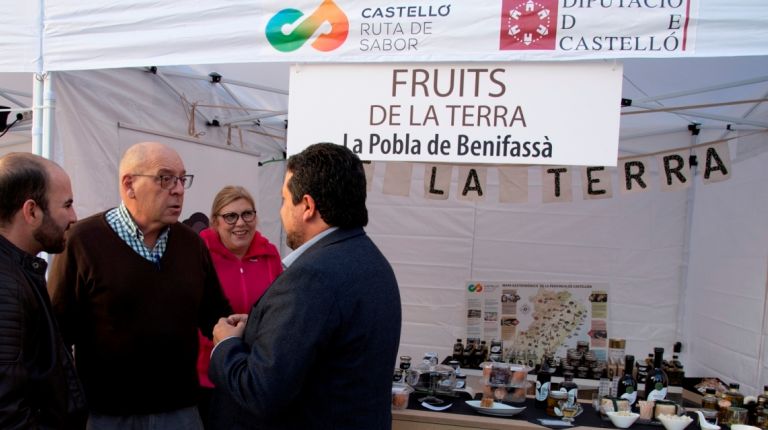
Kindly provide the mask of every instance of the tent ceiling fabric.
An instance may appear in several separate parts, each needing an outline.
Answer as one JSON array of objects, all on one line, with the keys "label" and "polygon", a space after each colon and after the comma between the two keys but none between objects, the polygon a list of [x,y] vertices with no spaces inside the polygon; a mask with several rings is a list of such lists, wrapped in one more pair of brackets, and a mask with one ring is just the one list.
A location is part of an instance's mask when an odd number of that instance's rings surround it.
[{"label": "tent ceiling fabric", "polygon": [[[622,111],[620,138],[620,155],[644,154],[667,149],[686,146],[686,142],[691,143],[688,125],[695,123],[702,125],[698,138],[700,142],[719,140],[734,134],[730,130],[759,131],[768,129],[768,70],[768,56],[754,57],[673,59],[661,60],[633,59],[624,61],[623,97],[635,101],[652,100],[644,103],[654,108],[693,106],[750,100],[763,100],[754,102],[664,112],[642,113],[627,115],[628,112],[640,112],[644,110],[626,106]],[[766,125],[762,127],[748,124],[737,124],[738,119]],[[730,87],[726,84],[757,80],[757,82]],[[686,93],[686,95],[655,100],[659,96]],[[724,119],[720,120],[695,115],[697,112]],[[705,89],[722,86],[727,88],[705,91]]]}]

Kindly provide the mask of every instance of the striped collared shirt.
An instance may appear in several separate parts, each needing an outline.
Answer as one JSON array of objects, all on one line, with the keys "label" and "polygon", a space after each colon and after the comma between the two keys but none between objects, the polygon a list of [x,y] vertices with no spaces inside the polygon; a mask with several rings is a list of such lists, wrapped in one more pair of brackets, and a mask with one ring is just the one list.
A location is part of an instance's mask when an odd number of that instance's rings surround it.
[{"label": "striped collared shirt", "polygon": [[166,228],[159,236],[153,249],[148,249],[144,242],[144,234],[135,222],[125,206],[122,202],[119,206],[106,212],[106,219],[111,228],[117,233],[120,238],[142,257],[158,265],[166,249],[170,229]]}]

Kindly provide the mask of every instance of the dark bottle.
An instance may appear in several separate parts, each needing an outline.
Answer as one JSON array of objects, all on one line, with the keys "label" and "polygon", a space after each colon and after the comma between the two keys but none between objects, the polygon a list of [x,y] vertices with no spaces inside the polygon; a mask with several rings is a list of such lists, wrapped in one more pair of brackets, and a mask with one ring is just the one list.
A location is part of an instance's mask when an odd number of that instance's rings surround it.
[{"label": "dark bottle", "polygon": [[488,353],[488,347],[485,340],[480,342],[480,346],[475,348],[473,356],[472,368],[479,368],[480,364],[486,361]]},{"label": "dark bottle", "polygon": [[664,400],[667,396],[668,378],[662,367],[664,349],[657,346],[654,351],[653,369],[649,371],[645,384],[645,391],[646,399],[650,401]]},{"label": "dark bottle", "polygon": [[472,359],[474,354],[475,344],[475,338],[467,338],[467,340],[462,356],[460,360],[461,366],[467,368],[471,367]]},{"label": "dark bottle", "polygon": [[647,377],[652,365],[653,361],[653,354],[649,353],[647,357],[643,361],[639,360],[637,362],[635,378],[638,384],[645,384]]},{"label": "dark bottle", "polygon": [[570,407],[571,406],[577,403],[578,397],[578,388],[577,384],[573,381],[574,375],[570,372],[566,372],[563,376],[564,380],[560,385],[560,391],[566,391],[568,400],[567,403]]},{"label": "dark bottle", "polygon": [[454,360],[461,361],[464,349],[464,346],[461,338],[457,338],[455,343],[453,347],[452,359]]},{"label": "dark bottle", "polygon": [[537,373],[536,389],[535,396],[535,407],[539,409],[547,409],[547,401],[551,387],[551,380],[552,372],[545,360]]},{"label": "dark bottle", "polygon": [[724,394],[724,398],[730,402],[730,407],[744,407],[744,398],[743,394],[739,392],[740,385],[737,383],[729,383],[729,389]]},{"label": "dark bottle", "polygon": [[618,382],[617,391],[617,397],[628,400],[631,407],[636,402],[637,401],[637,383],[632,374],[634,366],[634,355],[625,355],[624,373]]},{"label": "dark bottle", "polygon": [[684,367],[681,361],[679,360],[678,355],[674,354],[672,359],[668,364],[668,370],[667,371],[670,385],[675,386],[682,386],[684,377]]},{"label": "dark bottle", "polygon": [[754,424],[764,430],[768,425],[768,406],[768,385],[766,385],[762,394],[757,397],[756,423]]},{"label": "dark bottle", "polygon": [[706,409],[717,410],[718,408],[718,400],[715,394],[716,390],[713,388],[707,388],[704,396],[702,397],[701,404],[702,409]]}]

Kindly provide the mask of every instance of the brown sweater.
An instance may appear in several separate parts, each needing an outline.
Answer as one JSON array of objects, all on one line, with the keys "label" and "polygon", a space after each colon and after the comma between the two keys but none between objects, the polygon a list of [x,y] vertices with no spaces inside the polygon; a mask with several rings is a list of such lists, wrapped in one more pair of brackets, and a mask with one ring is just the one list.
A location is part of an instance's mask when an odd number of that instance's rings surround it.
[{"label": "brown sweater", "polygon": [[197,328],[210,337],[217,318],[231,314],[231,309],[222,291],[208,251],[201,239],[192,230],[180,223],[171,226],[166,250],[158,265],[143,258],[130,248],[108,225],[103,212],[80,221],[70,230],[66,251],[54,259],[49,276],[49,288],[53,293],[53,304],[66,344],[75,344],[75,359],[91,411],[111,415],[131,415],[164,412],[195,405],[198,385],[196,362],[198,347]]}]

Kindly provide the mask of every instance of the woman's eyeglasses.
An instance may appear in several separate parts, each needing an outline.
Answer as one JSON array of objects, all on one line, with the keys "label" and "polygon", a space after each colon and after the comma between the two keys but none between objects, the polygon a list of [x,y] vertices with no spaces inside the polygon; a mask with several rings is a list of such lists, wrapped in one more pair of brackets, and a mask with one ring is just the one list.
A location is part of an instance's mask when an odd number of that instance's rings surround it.
[{"label": "woman's eyeglasses", "polygon": [[228,224],[233,225],[237,223],[238,219],[242,218],[245,223],[253,222],[256,218],[257,213],[253,210],[247,210],[240,213],[232,212],[217,215],[220,217]]}]

